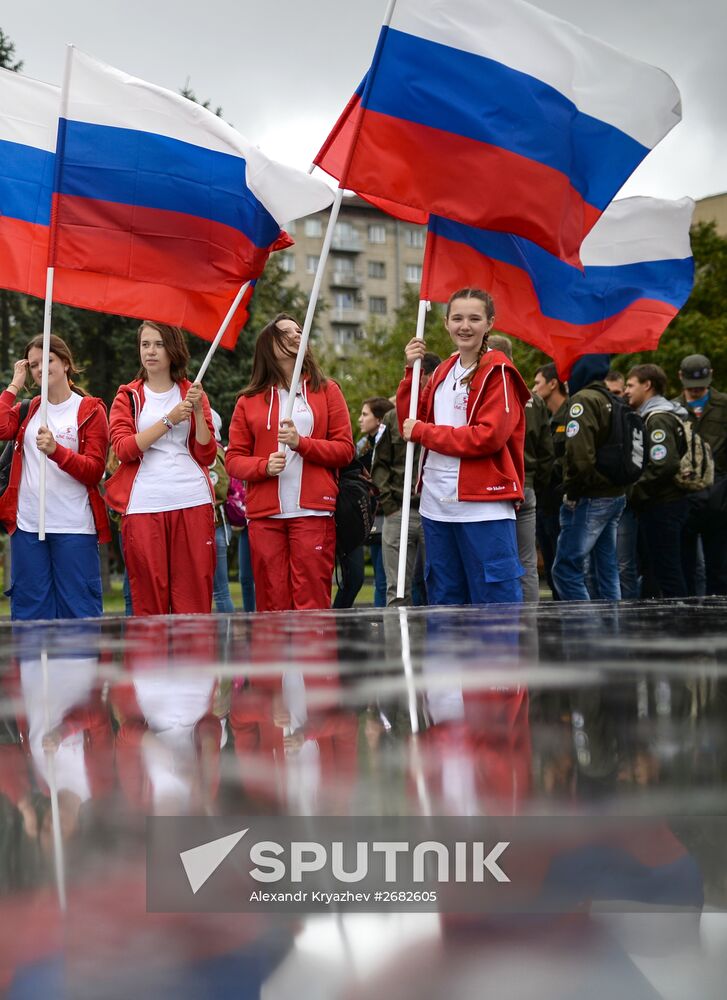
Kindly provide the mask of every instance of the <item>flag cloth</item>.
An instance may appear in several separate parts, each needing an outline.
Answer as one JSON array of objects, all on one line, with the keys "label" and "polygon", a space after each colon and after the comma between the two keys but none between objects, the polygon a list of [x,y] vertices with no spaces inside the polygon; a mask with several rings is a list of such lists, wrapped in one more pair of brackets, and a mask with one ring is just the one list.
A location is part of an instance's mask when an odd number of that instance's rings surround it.
[{"label": "flag cloth", "polygon": [[688,197],[674,202],[637,196],[612,203],[582,245],[583,272],[519,237],[465,226],[440,217],[430,217],[421,291],[422,298],[445,303],[457,288],[475,286],[488,289],[496,304],[495,328],[541,349],[555,361],[560,377],[566,379],[575,360],[585,354],[622,353],[655,349],[663,332],[688,298],[693,285],[694,266],[688,233],[695,204]]},{"label": "flag cloth", "polygon": [[60,89],[10,71],[0,70],[0,287],[41,297],[45,294],[48,244]]},{"label": "flag cloth", "polygon": [[563,259],[577,264],[581,241],[642,159],[681,119],[679,91],[667,73],[621,53],[563,21],[519,0],[397,0],[389,26],[383,27],[370,70],[315,159],[316,164],[367,200],[386,199],[394,216],[423,223],[430,212],[466,224],[523,236]]},{"label": "flag cloth", "polygon": [[[56,271],[57,300],[94,310],[146,318],[181,326],[211,341],[243,281],[260,276],[270,251],[291,244],[280,225],[328,206],[334,194],[323,182],[270,159],[215,114],[175,93],[130,76],[73,49],[65,108],[59,122],[56,172],[54,184],[55,233],[49,258]],[[233,347],[240,329],[240,310],[222,340],[222,346]]]}]

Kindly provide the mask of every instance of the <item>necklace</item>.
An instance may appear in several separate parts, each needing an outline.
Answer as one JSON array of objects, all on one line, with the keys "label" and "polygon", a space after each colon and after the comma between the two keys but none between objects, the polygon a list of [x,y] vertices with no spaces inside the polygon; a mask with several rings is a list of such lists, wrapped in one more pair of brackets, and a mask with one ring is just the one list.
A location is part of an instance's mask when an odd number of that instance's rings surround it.
[{"label": "necklace", "polygon": [[462,371],[458,374],[457,371],[457,367],[461,360],[458,358],[453,367],[453,391],[457,392],[458,384],[459,382],[461,387],[461,380],[477,365],[478,361],[477,359],[467,367],[462,367]]}]

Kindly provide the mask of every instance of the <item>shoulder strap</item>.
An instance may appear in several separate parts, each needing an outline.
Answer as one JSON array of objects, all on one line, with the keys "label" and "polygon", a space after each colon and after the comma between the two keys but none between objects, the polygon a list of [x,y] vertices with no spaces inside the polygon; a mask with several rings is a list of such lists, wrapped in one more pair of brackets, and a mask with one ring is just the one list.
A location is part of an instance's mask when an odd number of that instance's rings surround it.
[{"label": "shoulder strap", "polygon": [[134,394],[131,390],[127,390],[128,394],[132,418],[135,422],[136,419],[135,404]]}]

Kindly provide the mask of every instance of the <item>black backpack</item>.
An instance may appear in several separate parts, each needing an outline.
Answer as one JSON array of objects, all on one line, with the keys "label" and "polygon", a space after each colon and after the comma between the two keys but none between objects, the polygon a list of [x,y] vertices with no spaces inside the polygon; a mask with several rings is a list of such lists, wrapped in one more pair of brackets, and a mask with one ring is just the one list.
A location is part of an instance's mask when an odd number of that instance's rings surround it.
[{"label": "black backpack", "polygon": [[610,421],[607,441],[596,452],[596,469],[614,485],[629,485],[637,482],[645,469],[645,426],[643,418],[622,399],[611,394],[605,386],[595,385],[589,387],[604,395],[610,407]]},{"label": "black backpack", "polygon": [[359,459],[355,458],[349,465],[339,471],[338,485],[339,489],[335,513],[336,535],[336,551],[338,556],[346,556],[366,542],[373,527],[377,504],[377,491],[368,472]]}]

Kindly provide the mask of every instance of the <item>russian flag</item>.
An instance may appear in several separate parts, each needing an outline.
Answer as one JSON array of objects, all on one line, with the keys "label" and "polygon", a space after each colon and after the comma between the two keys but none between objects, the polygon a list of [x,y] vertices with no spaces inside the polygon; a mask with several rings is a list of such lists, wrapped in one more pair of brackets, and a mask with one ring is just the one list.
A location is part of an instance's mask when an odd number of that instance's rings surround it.
[{"label": "russian flag", "polygon": [[537,347],[554,359],[561,377],[566,379],[575,360],[585,353],[623,353],[655,349],[663,332],[689,297],[695,277],[689,235],[694,203],[688,197],[674,202],[637,196],[613,202],[581,246],[584,271],[562,261],[527,240],[507,234],[473,228],[437,216],[430,217],[421,291],[422,298],[445,303],[454,290],[471,285],[486,288],[493,296],[496,309],[495,328]]},{"label": "russian flag", "polygon": [[515,234],[531,240],[567,262],[577,263],[580,243],[644,156],[681,120],[680,94],[665,72],[627,56],[561,20],[518,0],[397,0],[390,23],[382,29],[371,68],[314,161],[346,187],[385,208],[398,217],[423,224],[430,212],[465,224]]},{"label": "russian flag", "polygon": [[45,294],[48,246],[60,88],[0,69],[0,203],[0,287],[41,297]]},{"label": "russian flag", "polygon": [[[55,269],[59,301],[104,312],[152,318],[183,327],[211,341],[242,282],[260,276],[270,251],[291,243],[280,225],[330,205],[334,195],[325,183],[270,159],[223,120],[182,96],[126,74],[74,49],[71,56],[65,105],[59,123],[54,199],[55,235],[51,248],[51,262]],[[235,346],[242,307],[222,340],[223,346]]]}]

